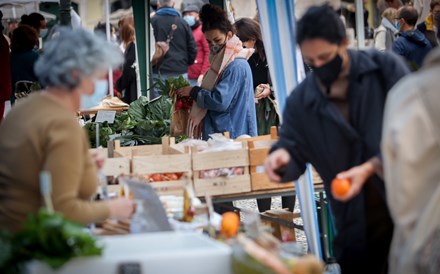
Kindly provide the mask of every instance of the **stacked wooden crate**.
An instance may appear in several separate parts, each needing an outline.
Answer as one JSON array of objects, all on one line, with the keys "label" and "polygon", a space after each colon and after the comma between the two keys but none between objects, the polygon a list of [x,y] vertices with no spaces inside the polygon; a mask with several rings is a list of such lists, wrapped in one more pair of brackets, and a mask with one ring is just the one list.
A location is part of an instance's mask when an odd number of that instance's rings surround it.
[{"label": "stacked wooden crate", "polygon": [[[249,171],[249,158],[247,142],[243,142],[241,149],[212,152],[204,152],[200,153],[193,147],[192,159],[193,179],[195,192],[197,196],[203,196],[208,195],[212,196],[237,193],[250,192],[251,190],[251,183]],[[201,178],[200,174],[208,170],[221,169],[230,169],[232,168],[243,168],[242,174],[227,177],[205,178]]]}]

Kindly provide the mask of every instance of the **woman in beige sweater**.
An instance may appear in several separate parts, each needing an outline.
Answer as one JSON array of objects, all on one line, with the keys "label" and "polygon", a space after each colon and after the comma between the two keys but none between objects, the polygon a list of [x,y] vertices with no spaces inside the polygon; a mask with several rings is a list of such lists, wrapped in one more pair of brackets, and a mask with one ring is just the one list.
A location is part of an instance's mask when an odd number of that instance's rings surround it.
[{"label": "woman in beige sweater", "polygon": [[134,204],[129,200],[120,198],[109,201],[94,202],[90,200],[97,189],[97,178],[95,166],[88,152],[89,146],[84,130],[80,127],[74,115],[81,108],[90,107],[103,98],[107,91],[105,77],[108,67],[119,65],[123,59],[118,49],[90,32],[80,29],[74,30],[62,29],[58,35],[45,46],[45,51],[36,64],[34,69],[39,81],[46,89],[25,99],[14,107],[0,126],[0,229],[6,229],[14,232],[19,230],[28,214],[37,212],[43,204],[39,189],[39,173],[43,170],[49,171],[52,176],[52,198],[55,210],[62,213],[68,219],[84,224],[101,221],[109,217],[120,218],[128,218],[132,213]]}]

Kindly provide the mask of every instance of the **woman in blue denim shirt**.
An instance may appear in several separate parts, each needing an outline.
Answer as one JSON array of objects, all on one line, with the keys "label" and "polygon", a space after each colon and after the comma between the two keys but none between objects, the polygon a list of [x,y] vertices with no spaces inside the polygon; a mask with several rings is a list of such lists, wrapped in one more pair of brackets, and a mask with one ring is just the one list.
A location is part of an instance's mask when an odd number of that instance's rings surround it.
[{"label": "woman in blue denim shirt", "polygon": [[[208,42],[210,49],[210,60],[211,66],[204,78],[201,88],[197,86],[184,88],[179,91],[180,96],[190,96],[201,110],[206,110],[200,118],[203,119],[202,138],[207,141],[209,134],[229,132],[231,137],[234,138],[244,134],[252,136],[257,136],[257,124],[254,97],[252,73],[249,65],[246,59],[254,52],[248,49],[243,49],[239,40],[233,33],[232,26],[225,14],[221,9],[211,5],[204,5],[201,11],[200,16],[203,23],[202,30]],[[216,70],[216,63],[220,70]]]}]

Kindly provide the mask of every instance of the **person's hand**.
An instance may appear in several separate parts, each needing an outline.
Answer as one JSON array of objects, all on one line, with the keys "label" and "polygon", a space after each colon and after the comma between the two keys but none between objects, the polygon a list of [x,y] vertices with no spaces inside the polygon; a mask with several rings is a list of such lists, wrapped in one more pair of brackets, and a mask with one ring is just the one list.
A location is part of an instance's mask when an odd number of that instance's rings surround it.
[{"label": "person's hand", "polygon": [[97,169],[97,170],[101,170],[103,168],[105,161],[106,160],[97,153],[93,153],[91,156],[94,162]]},{"label": "person's hand", "polygon": [[127,219],[131,217],[134,211],[134,205],[133,201],[126,198],[117,198],[109,201],[108,200],[108,204],[110,211],[110,217],[122,220],[123,219]]},{"label": "person's hand", "polygon": [[198,87],[199,85],[200,87],[203,80],[204,75],[202,74],[200,75],[199,76],[197,80]]},{"label": "person's hand", "polygon": [[285,149],[281,148],[274,151],[270,154],[268,156],[266,159],[265,164],[265,169],[268,176],[270,180],[276,182],[280,182],[281,178],[279,174],[277,174],[277,171],[284,167],[288,164],[290,160],[290,156],[289,152]]},{"label": "person's hand", "polygon": [[259,100],[263,98],[265,98],[269,96],[270,96],[271,92],[270,86],[267,84],[261,84],[257,87],[259,87],[263,89],[263,91],[255,96],[255,99]]},{"label": "person's hand", "polygon": [[190,93],[192,89],[192,87],[190,86],[186,86],[188,87],[184,87],[178,90],[177,93],[179,95],[183,97],[189,97]]},{"label": "person's hand", "polygon": [[353,13],[357,12],[356,11],[355,4],[348,4],[346,8],[347,10]]},{"label": "person's hand", "polygon": [[368,178],[374,174],[374,166],[369,162],[365,162],[364,164],[356,166],[346,171],[339,173],[336,177],[339,179],[348,179],[350,182],[350,188],[346,195],[342,197],[333,197],[337,200],[344,202],[351,200],[354,197],[359,194],[364,184],[367,182]]}]

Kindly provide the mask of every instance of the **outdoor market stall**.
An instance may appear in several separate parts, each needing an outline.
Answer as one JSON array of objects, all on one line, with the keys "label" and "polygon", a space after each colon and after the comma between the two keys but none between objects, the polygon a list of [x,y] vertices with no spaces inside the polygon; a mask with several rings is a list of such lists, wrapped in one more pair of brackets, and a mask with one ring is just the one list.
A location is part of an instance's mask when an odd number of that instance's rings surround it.
[{"label": "outdoor market stall", "polygon": [[[296,191],[300,198],[302,217],[304,221],[310,250],[317,258],[323,259],[317,213],[314,198],[314,190],[322,190],[321,182],[313,176],[311,166],[306,172],[302,184],[290,185],[279,185],[269,182],[260,168],[271,144],[277,139],[276,134],[255,139],[228,140],[232,143],[237,143],[241,147],[231,150],[210,151],[203,153],[195,147],[184,149],[178,147],[174,140],[163,136],[169,134],[170,117],[164,114],[170,111],[170,103],[166,95],[170,93],[169,89],[163,96],[151,102],[148,97],[142,97],[132,105],[103,106],[90,110],[84,110],[81,115],[96,114],[93,121],[86,128],[89,132],[92,143],[109,145],[109,148],[98,150],[100,154],[108,157],[102,173],[109,178],[104,179],[101,191],[102,198],[108,198],[108,194],[129,196],[134,191],[121,181],[119,185],[108,185],[108,183],[121,175],[141,176],[139,185],[147,185],[161,196],[183,196],[182,214],[194,214],[185,203],[198,197],[205,198],[209,208],[211,199],[216,202],[291,194]],[[66,267],[54,273],[71,273],[86,272],[92,268],[107,272],[116,271],[138,271],[133,273],[175,273],[177,264],[182,273],[232,273],[229,265],[236,263],[246,254],[244,261],[257,261],[266,267],[270,267],[274,273],[322,273],[322,266],[314,260],[312,264],[318,272],[294,272],[294,266],[288,265],[299,260],[296,256],[286,257],[282,260],[278,258],[282,245],[271,238],[263,243],[254,240],[265,234],[257,230],[257,235],[251,230],[261,224],[257,222],[245,228],[246,236],[239,235],[235,240],[235,245],[228,246],[195,232],[187,233],[164,232],[157,234],[121,236],[100,238],[107,247],[101,257],[88,259],[76,259],[68,263]],[[299,69],[303,64],[293,42],[295,25],[294,12],[294,1],[276,2],[259,0],[258,5],[268,54],[269,66],[274,77],[274,84],[279,105],[283,109],[286,96],[300,80],[303,74]],[[149,52],[145,37],[149,37],[149,29],[145,1],[139,1],[142,9],[133,8],[136,23],[145,27],[136,28],[138,48],[144,48]],[[141,92],[145,95],[148,85],[147,76],[149,70],[148,53],[138,53]],[[51,273],[46,265],[34,263],[31,273]],[[96,121],[106,111],[115,112],[108,118]],[[167,180],[155,179],[152,175],[165,175]],[[125,145],[142,144],[142,146],[120,147],[121,142]],[[125,227],[131,230],[131,222]],[[209,172],[217,173],[210,178]],[[175,221],[186,221],[182,217]],[[283,62],[283,60],[295,60],[292,62]],[[268,18],[278,18],[271,22]],[[125,263],[134,259],[135,263]],[[162,112],[156,116],[154,111]],[[107,15],[107,33],[109,28]],[[271,273],[266,271],[254,273]]]}]

